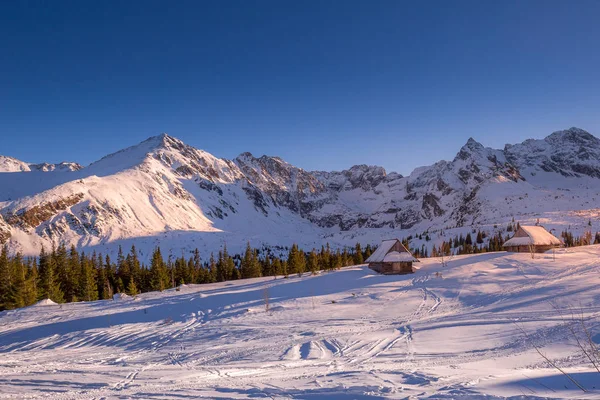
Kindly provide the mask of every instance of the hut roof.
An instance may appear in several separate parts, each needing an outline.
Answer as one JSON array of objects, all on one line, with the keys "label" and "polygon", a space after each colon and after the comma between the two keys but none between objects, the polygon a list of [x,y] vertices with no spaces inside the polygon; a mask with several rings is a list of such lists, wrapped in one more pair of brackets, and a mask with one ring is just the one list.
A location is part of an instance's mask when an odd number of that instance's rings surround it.
[{"label": "hut roof", "polygon": [[[367,263],[382,262],[407,262],[409,261],[418,262],[406,248],[398,239],[384,240],[372,255],[366,260]],[[397,242],[401,247],[401,252],[391,250]],[[391,260],[395,257],[398,259]]]},{"label": "hut roof", "polygon": [[383,262],[417,262],[418,260],[409,253],[407,252],[403,252],[391,251],[384,257]]},{"label": "hut roof", "polygon": [[553,235],[541,226],[520,226],[519,230],[515,234],[514,236],[503,244],[503,247],[521,246],[534,245],[538,245],[542,246],[547,245],[561,245],[562,241]]}]

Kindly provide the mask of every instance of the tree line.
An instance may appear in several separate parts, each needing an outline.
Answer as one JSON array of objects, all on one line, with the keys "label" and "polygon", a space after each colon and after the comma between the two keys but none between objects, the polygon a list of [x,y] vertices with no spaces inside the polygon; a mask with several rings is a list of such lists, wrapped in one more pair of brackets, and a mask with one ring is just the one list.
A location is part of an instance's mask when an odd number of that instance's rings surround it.
[{"label": "tree line", "polygon": [[165,290],[183,284],[200,284],[266,276],[287,276],[294,274],[339,269],[346,266],[360,264],[372,253],[371,246],[366,246],[364,251],[358,243],[353,249],[332,250],[328,244],[307,253],[294,244],[289,248],[282,248],[278,254],[267,248],[252,248],[248,242],[243,254],[230,254],[225,246],[216,255],[211,253],[207,260],[203,260],[198,249],[193,250],[188,257],[164,257],[159,246],[153,250],[149,264],[142,263],[134,245],[126,255],[120,246],[116,259],[94,252],[87,254],[72,246],[69,250],[63,244],[47,252],[43,247],[38,257],[24,257],[19,253],[11,256],[6,245],[0,250],[0,311],[32,305],[43,299],[49,299],[57,303],[111,299],[115,293],[124,293],[132,296],[144,292]]},{"label": "tree line", "polygon": [[[277,253],[269,248],[252,248],[249,243],[242,254],[230,254],[225,246],[216,255],[211,253],[207,260],[203,260],[197,248],[186,256],[164,258],[160,247],[155,248],[149,264],[142,263],[134,245],[126,255],[120,246],[115,261],[108,256],[94,252],[87,254],[72,247],[68,250],[63,244],[48,252],[43,247],[38,257],[23,257],[20,253],[10,256],[6,245],[0,250],[0,311],[32,305],[43,299],[50,299],[57,303],[111,299],[116,292],[134,295],[145,292],[165,290],[183,284],[202,284],[265,276],[282,276],[337,269],[351,265],[362,264],[376,248],[368,245],[363,249],[358,242],[352,249],[332,250],[328,244],[307,253],[294,244],[289,248],[277,248]],[[418,258],[471,254],[503,250],[502,244],[511,237],[510,232],[505,235],[500,231],[490,236],[483,230],[473,230],[465,235],[459,234],[432,247],[430,252],[425,244],[414,248],[410,244],[413,239],[430,241],[429,233],[403,238],[402,243]],[[593,235],[590,230],[577,237],[567,230],[560,234],[566,247],[600,243],[600,231]],[[506,231],[511,232],[518,230],[518,224],[509,225]]]}]

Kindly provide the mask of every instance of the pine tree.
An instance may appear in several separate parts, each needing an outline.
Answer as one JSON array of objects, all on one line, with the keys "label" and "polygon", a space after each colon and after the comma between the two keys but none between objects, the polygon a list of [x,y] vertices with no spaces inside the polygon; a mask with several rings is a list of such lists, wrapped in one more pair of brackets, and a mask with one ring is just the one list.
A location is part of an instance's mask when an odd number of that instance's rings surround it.
[{"label": "pine tree", "polygon": [[350,265],[353,263],[349,253],[347,249],[345,247],[342,253],[342,266],[345,267]]},{"label": "pine tree", "polygon": [[93,261],[89,259],[82,252],[80,259],[80,270],[79,293],[79,299],[86,301],[93,301],[98,300],[98,292],[96,278],[96,271],[93,265]]},{"label": "pine tree", "polygon": [[107,279],[104,267],[102,263],[102,255],[98,253],[98,255],[94,252],[92,256],[92,263],[96,272],[95,271],[97,286],[97,292],[99,296],[99,299],[110,299],[107,289],[106,291],[106,285]]},{"label": "pine tree", "polygon": [[278,257],[275,257],[273,260],[272,264],[273,274],[275,276],[279,275],[283,275],[283,269],[281,261]]},{"label": "pine tree", "polygon": [[208,283],[218,282],[218,267],[213,253],[211,253],[208,266]]},{"label": "pine tree", "polygon": [[131,296],[134,296],[138,294],[139,292],[134,280],[135,279],[130,279],[129,284],[127,288],[127,294]]},{"label": "pine tree", "polygon": [[65,271],[67,274],[66,282],[64,282],[65,292],[65,299],[69,302],[77,301],[77,297],[79,293],[80,289],[81,269],[80,261],[80,257],[75,247],[76,246],[71,246],[69,254],[67,258],[67,263]]},{"label": "pine tree", "polygon": [[239,271],[236,267],[233,259],[227,252],[225,247],[224,252],[224,257],[225,269],[227,276],[229,280],[235,280],[240,278],[239,275]]},{"label": "pine tree", "polygon": [[302,251],[298,249],[298,246],[294,243],[289,251],[287,262],[288,269],[288,273],[291,274],[297,273],[300,276],[305,271],[306,265],[305,257]]},{"label": "pine tree", "polygon": [[308,260],[308,270],[314,275],[316,274],[319,269],[318,262],[318,256],[315,249],[313,247],[313,250],[309,253]]},{"label": "pine tree", "polygon": [[368,244],[365,249],[364,258],[367,259],[372,255],[372,250],[370,245]]},{"label": "pine tree", "polygon": [[[140,284],[143,280],[142,277],[142,271],[140,262],[137,254],[137,250],[133,244],[128,255],[128,263],[129,269],[130,279]],[[142,287],[144,286],[140,286],[140,288]]]},{"label": "pine tree", "polygon": [[342,256],[339,249],[338,249],[335,254],[334,257],[332,257],[333,260],[332,269],[339,269],[342,267],[343,261]]},{"label": "pine tree", "polygon": [[30,258],[27,262],[27,273],[25,283],[25,290],[23,296],[26,306],[34,304],[38,299],[38,291],[37,287],[38,275],[38,270],[35,261]]},{"label": "pine tree", "polygon": [[130,263],[131,259],[129,256],[125,257],[122,248],[119,244],[117,256],[117,267],[116,274],[118,278],[117,281],[117,290],[124,293],[126,285],[128,286],[129,282],[132,278],[131,273],[131,267]]},{"label": "pine tree", "polygon": [[9,261],[8,254],[8,249],[6,245],[1,248],[0,254],[0,311],[13,308],[13,280],[11,268]]},{"label": "pine tree", "polygon": [[259,259],[259,264],[261,272],[261,276],[272,276],[272,265],[271,260],[269,255],[265,255],[264,260],[260,261]]},{"label": "pine tree", "polygon": [[360,243],[357,243],[355,247],[354,260],[354,264],[356,265],[363,264],[364,262],[362,251]]},{"label": "pine tree", "polygon": [[206,272],[202,266],[202,262],[199,250],[196,248],[193,255],[193,263],[192,265],[193,269],[193,273],[189,277],[190,282],[201,283],[207,283],[208,281]]},{"label": "pine tree", "polygon": [[152,290],[156,290],[163,291],[168,287],[170,279],[159,247],[156,247],[153,253],[151,262],[150,271],[150,284]]},{"label": "pine tree", "polygon": [[10,261],[12,271],[13,281],[12,299],[13,307],[16,308],[24,307],[26,305],[25,298],[25,294],[26,290],[25,286],[26,282],[26,268],[21,254],[17,253]]},{"label": "pine tree", "polygon": [[483,242],[483,236],[481,231],[479,231],[477,232],[476,243],[478,244],[482,244]]},{"label": "pine tree", "polygon": [[[56,283],[63,295],[63,301],[71,301],[72,289],[70,286],[70,278],[68,268],[68,260],[67,249],[63,243],[53,250],[50,256],[55,273]],[[52,300],[56,302],[53,298]]]},{"label": "pine tree", "polygon": [[55,259],[53,256],[54,251],[50,254],[46,253],[43,247],[42,247],[39,258],[40,288],[39,294],[41,299],[49,299],[57,303],[61,303],[64,302],[64,295],[60,287],[56,272]]},{"label": "pine tree", "polygon": [[104,268],[104,280],[102,296],[105,299],[112,299],[114,292],[114,286],[113,281],[114,277],[113,270],[113,265],[109,256],[110,255],[106,255],[105,259]]},{"label": "pine tree", "polygon": [[253,277],[253,257],[254,253],[250,246],[250,242],[247,242],[246,249],[240,265],[241,278],[244,279]]}]

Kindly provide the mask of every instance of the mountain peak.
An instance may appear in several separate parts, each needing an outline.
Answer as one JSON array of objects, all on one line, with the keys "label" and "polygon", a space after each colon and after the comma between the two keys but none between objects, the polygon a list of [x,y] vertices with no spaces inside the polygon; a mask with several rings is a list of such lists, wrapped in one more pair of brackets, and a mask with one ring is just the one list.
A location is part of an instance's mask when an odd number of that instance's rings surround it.
[{"label": "mountain peak", "polygon": [[459,159],[464,160],[468,159],[472,154],[481,152],[486,149],[482,144],[478,142],[472,137],[470,137],[457,154],[455,160]]},{"label": "mountain peak", "polygon": [[581,145],[584,145],[592,143],[600,143],[600,139],[597,138],[588,132],[582,129],[575,127],[571,127],[571,128],[564,130],[554,132],[543,140],[549,143],[565,142],[565,141]]},{"label": "mountain peak", "polygon": [[161,133],[160,135],[152,136],[135,146],[134,147],[142,145],[147,144],[154,148],[163,147],[169,147],[173,145],[180,145],[184,144],[182,141],[166,133]]}]

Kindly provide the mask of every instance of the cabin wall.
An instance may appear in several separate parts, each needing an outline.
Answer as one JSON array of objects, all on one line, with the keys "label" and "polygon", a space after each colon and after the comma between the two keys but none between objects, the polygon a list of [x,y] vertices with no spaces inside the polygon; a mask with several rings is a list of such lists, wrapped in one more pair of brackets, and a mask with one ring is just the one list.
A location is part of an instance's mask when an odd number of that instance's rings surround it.
[{"label": "cabin wall", "polygon": [[414,271],[412,267],[412,262],[383,262],[381,263],[369,263],[369,268],[379,273],[388,275],[395,274],[404,274],[413,273]]},{"label": "cabin wall", "polygon": [[[523,245],[519,246],[514,246],[506,247],[507,252],[515,252],[530,253],[531,251],[529,246],[527,245]],[[535,245],[534,248],[534,252],[537,253],[543,253],[554,248],[556,248],[560,246],[548,245]]]}]

